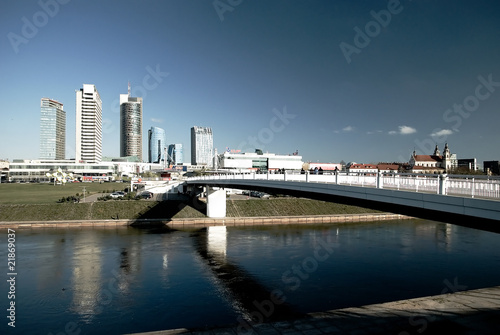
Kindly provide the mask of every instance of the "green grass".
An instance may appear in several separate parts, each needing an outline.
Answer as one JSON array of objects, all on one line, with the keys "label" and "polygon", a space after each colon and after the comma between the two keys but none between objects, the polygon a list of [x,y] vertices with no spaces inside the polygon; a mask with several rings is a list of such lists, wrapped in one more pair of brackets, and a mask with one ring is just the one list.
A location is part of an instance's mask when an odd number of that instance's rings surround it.
[{"label": "green grass", "polygon": [[55,203],[63,197],[73,196],[78,193],[82,196],[83,190],[85,186],[87,196],[91,194],[100,193],[104,191],[122,190],[128,186],[128,183],[121,183],[107,182],[105,183],[70,183],[63,185],[56,185],[44,183],[4,183],[0,184],[0,204],[44,204]]},{"label": "green grass", "polygon": [[[116,218],[123,219],[157,219],[180,218],[201,218],[205,217],[203,209],[197,210],[203,206],[194,206],[178,201],[159,202],[140,200],[115,200],[106,202],[84,203],[20,204],[0,205],[0,221],[38,221],[71,220],[108,219]],[[376,212],[364,208],[314,200],[291,198],[264,200],[244,200],[228,201],[226,211],[228,217],[282,216],[318,215],[339,214],[358,214],[370,212]]]},{"label": "green grass", "polygon": [[[27,184],[9,183],[11,184],[0,184],[0,221],[36,221],[104,219],[121,218],[119,219],[156,218],[164,219],[171,218],[198,218],[205,217],[203,208],[204,204],[197,202],[195,206],[178,201],[158,202],[139,200],[114,200],[102,202],[86,203],[57,203],[61,198],[83,193],[83,187],[86,187],[86,195],[125,189],[129,183],[74,183],[63,185],[57,185],[41,183]],[[275,199],[251,200],[228,200],[226,204],[227,217],[284,216],[343,214],[354,214],[371,212],[375,211],[359,207],[314,200],[295,198],[277,198]]]},{"label": "green grass", "polygon": [[322,201],[299,198],[275,198],[277,199],[259,200],[243,200],[227,201],[226,206],[226,213],[228,217],[233,217],[246,216],[250,217],[255,216],[290,216],[313,215],[348,214],[359,214],[371,212],[377,212],[361,207]]}]

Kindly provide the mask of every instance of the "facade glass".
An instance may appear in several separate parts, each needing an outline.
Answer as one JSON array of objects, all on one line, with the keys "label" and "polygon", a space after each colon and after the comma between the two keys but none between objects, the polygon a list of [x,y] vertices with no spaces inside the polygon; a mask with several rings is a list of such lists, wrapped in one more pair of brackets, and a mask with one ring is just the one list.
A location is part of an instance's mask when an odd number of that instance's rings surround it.
[{"label": "facade glass", "polygon": [[134,156],[138,157],[139,161],[142,161],[142,108],[142,98],[137,98],[131,97],[127,94],[120,94],[120,157]]},{"label": "facade glass", "polygon": [[203,165],[212,166],[213,164],[214,149],[213,148],[213,135],[211,127],[199,127],[195,126],[191,128],[191,165]]},{"label": "facade glass", "polygon": [[183,149],[182,144],[170,144],[168,148],[168,164],[171,165],[182,165],[183,163]]},{"label": "facade glass", "polygon": [[40,128],[40,158],[44,159],[61,160],[65,159],[65,148],[66,126],[66,114],[63,108],[63,104],[55,100],[45,98],[41,98],[41,105]]},{"label": "facade glass", "polygon": [[164,153],[166,146],[166,139],[165,130],[161,128],[157,127],[151,127],[148,131],[148,163],[158,163],[165,160]]}]

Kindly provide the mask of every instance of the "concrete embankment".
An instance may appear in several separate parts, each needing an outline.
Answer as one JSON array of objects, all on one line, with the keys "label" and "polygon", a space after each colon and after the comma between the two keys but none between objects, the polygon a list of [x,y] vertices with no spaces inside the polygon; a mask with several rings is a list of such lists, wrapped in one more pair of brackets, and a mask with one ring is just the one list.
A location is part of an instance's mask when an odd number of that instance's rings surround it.
[{"label": "concrete embankment", "polygon": [[131,226],[164,225],[174,228],[204,227],[221,225],[230,226],[276,225],[287,224],[309,224],[362,222],[409,219],[413,217],[390,213],[368,213],[366,214],[349,214],[327,215],[293,216],[257,217],[204,218],[182,219],[151,219],[97,220],[74,220],[52,221],[26,221],[0,222],[0,227],[9,228],[48,228],[83,227],[108,227]]},{"label": "concrete embankment", "polygon": [[482,334],[491,335],[500,333],[500,286],[445,294],[357,307],[339,309],[309,314],[304,318],[267,323],[251,324],[245,322],[235,325],[222,328],[189,330],[185,328],[136,334],[134,335],[155,335],[194,334],[202,335],[223,334],[231,335],[238,334],[382,334],[408,335],[413,334]]}]

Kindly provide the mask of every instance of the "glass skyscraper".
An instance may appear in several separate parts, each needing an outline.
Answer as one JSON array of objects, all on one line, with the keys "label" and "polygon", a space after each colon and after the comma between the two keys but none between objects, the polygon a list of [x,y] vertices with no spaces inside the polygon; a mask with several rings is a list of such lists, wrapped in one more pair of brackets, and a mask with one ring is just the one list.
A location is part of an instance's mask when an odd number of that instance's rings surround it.
[{"label": "glass skyscraper", "polygon": [[63,104],[55,100],[45,98],[41,98],[41,105],[40,130],[40,159],[57,160],[65,160],[65,147],[66,125],[66,114],[63,108]]},{"label": "glass skyscraper", "polygon": [[182,144],[170,144],[168,148],[168,158],[167,160],[169,165],[182,165],[183,163],[183,148]]},{"label": "glass skyscraper", "polygon": [[138,157],[139,161],[142,161],[142,123],[143,105],[141,96],[137,98],[133,97],[130,97],[129,94],[120,94],[120,157],[134,156]]},{"label": "glass skyscraper", "polygon": [[214,154],[213,149],[213,135],[211,127],[201,127],[195,126],[191,128],[191,165],[206,165],[211,167],[213,164],[213,158]]},{"label": "glass skyscraper", "polygon": [[165,130],[161,128],[157,127],[151,127],[148,131],[148,163],[158,163],[164,160],[164,153],[166,146],[166,139]]}]

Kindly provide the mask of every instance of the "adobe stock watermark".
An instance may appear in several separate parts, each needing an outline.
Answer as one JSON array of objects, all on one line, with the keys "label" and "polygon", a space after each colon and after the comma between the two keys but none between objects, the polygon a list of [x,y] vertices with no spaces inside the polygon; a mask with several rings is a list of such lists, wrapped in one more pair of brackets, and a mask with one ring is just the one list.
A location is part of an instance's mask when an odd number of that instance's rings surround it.
[{"label": "adobe stock watermark", "polygon": [[39,30],[48,24],[50,18],[54,18],[59,13],[61,4],[62,6],[70,2],[70,0],[39,0],[38,3],[41,9],[33,14],[30,20],[25,16],[21,17],[22,24],[20,34],[8,32],[7,37],[16,55],[20,51],[19,47],[26,44],[38,34]]},{"label": "adobe stock watermark", "polygon": [[464,120],[469,118],[475,112],[479,110],[482,101],[488,100],[500,85],[500,81],[494,81],[493,74],[490,74],[485,77],[482,75],[477,76],[478,83],[475,88],[473,94],[469,95],[463,99],[462,103],[454,103],[452,107],[445,110],[442,117],[443,121],[451,127],[440,128],[436,128],[425,140],[415,139],[414,142],[417,148],[421,150],[424,154],[431,153],[433,150],[436,142],[442,143],[446,141],[449,135],[458,132],[463,123]]},{"label": "adobe stock watermark", "polygon": [[[290,269],[282,273],[281,280],[285,286],[285,290],[294,291],[300,288],[302,282],[310,278],[310,275],[314,273],[319,267],[320,263],[325,261],[333,254],[336,243],[328,240],[324,240],[320,238],[317,243],[311,256],[305,257],[301,262],[293,264]],[[251,326],[261,324],[268,318],[272,316],[275,311],[277,305],[283,304],[287,298],[283,289],[274,289],[270,294],[269,298],[262,301],[253,300],[253,304],[256,310],[251,311],[249,315],[250,320],[246,320],[241,316],[237,319],[239,323],[237,329],[237,334],[255,334]]]},{"label": "adobe stock watermark", "polygon": [[362,50],[368,46],[373,38],[377,37],[382,32],[382,28],[386,28],[390,23],[393,15],[399,14],[404,9],[399,0],[389,0],[387,4],[387,9],[383,9],[377,12],[373,10],[370,13],[374,20],[371,20],[366,23],[363,30],[357,26],[354,27],[355,34],[353,40],[353,45],[342,41],[339,46],[348,64],[352,63],[352,54],[360,54]]},{"label": "adobe stock watermark", "polygon": [[[430,322],[436,321],[436,316],[432,315],[413,315],[409,317],[409,324],[413,327],[419,327],[415,330],[419,333],[423,333],[428,327]],[[458,277],[455,277],[452,284],[447,278],[442,282],[445,286],[441,292],[441,294],[454,293],[466,290],[467,286],[458,284]],[[410,335],[409,331],[403,331],[397,334],[400,335]]]},{"label": "adobe stock watermark", "polygon": [[[136,86],[131,87],[131,97],[142,97],[144,101],[148,94],[148,92],[155,90],[164,80],[165,78],[169,76],[169,72],[162,72],[158,63],[154,69],[149,65],[145,67],[146,73],[142,80],[142,85]],[[115,129],[115,127],[112,120],[107,118],[108,119],[103,119],[103,133],[112,133]],[[111,106],[111,112],[118,114],[120,113],[120,101],[119,96],[112,101]]]},{"label": "adobe stock watermark", "polygon": [[214,0],[213,2],[213,6],[221,22],[225,21],[224,20],[224,13],[229,12],[233,12],[235,8],[236,7],[240,5],[243,1],[244,0]]},{"label": "adobe stock watermark", "polygon": [[289,125],[291,120],[295,119],[297,115],[288,113],[286,106],[284,106],[282,112],[275,108],[271,111],[274,115],[269,121],[269,126],[263,128],[258,132],[256,136],[248,136],[247,140],[242,142],[238,145],[237,149],[243,152],[252,152],[256,149],[264,149],[266,144],[271,143],[274,139],[275,134],[281,132]]}]

